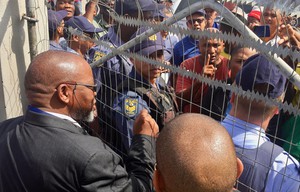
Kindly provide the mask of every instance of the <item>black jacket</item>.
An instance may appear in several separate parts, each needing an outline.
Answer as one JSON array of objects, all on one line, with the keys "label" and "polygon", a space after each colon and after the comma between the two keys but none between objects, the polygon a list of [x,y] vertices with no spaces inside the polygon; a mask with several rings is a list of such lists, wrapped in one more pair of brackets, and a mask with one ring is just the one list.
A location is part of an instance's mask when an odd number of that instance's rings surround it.
[{"label": "black jacket", "polygon": [[127,169],[129,173],[126,172],[122,159],[98,138],[90,136],[81,128],[66,120],[50,115],[34,112],[28,110],[25,116],[7,120],[0,124],[0,191],[10,192],[27,191],[99,191],[152,191],[152,173],[154,168],[155,158],[155,140],[149,136],[141,135],[137,135],[133,138]]}]

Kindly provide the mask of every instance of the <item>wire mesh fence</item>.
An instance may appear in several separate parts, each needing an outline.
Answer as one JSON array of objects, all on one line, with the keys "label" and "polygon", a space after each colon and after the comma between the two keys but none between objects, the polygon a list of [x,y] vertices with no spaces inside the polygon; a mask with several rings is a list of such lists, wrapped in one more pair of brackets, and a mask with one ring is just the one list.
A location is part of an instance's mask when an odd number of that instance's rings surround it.
[{"label": "wire mesh fence", "polygon": [[[165,123],[182,113],[200,113],[210,116],[223,124],[232,137],[240,158],[245,165],[245,170],[236,187],[243,191],[255,191],[259,189],[269,191],[299,191],[300,178],[298,173],[300,156],[299,121],[299,90],[300,85],[299,68],[299,61],[300,36],[298,18],[299,6],[296,1],[274,1],[270,2],[254,1],[221,2],[215,1],[182,1],[178,2],[162,1],[150,10],[145,4],[136,4],[133,0],[131,8],[117,1],[98,1],[95,7],[82,5],[79,11],[97,27],[104,29],[95,35],[87,34],[65,21],[64,33],[69,47],[75,41],[72,36],[84,37],[84,42],[93,42],[93,47],[85,52],[83,43],[74,51],[85,57],[92,67],[97,87],[97,110],[98,116],[92,124],[82,122],[83,126],[93,135],[101,138],[126,161],[127,153],[133,136],[132,129],[134,119],[141,109],[146,108],[162,130]],[[51,9],[58,9],[54,2],[50,1],[45,4]],[[73,6],[74,1],[59,1],[69,6]],[[252,69],[241,70],[248,65],[256,67]],[[267,179],[263,182],[259,180],[260,176]],[[91,18],[86,12],[93,12]],[[277,145],[284,147],[284,153]],[[266,147],[263,143],[270,143]],[[44,23],[46,29],[48,23]],[[245,81],[247,86],[243,87]]]},{"label": "wire mesh fence", "polygon": [[[236,72],[242,68],[234,69],[234,59],[239,60],[239,65],[248,64],[246,60],[253,55],[259,54],[265,56],[273,65],[277,65],[286,77],[296,84],[299,77],[294,76],[298,60],[298,44],[291,41],[291,34],[293,30],[298,33],[295,25],[291,27],[291,21],[297,17],[292,16],[296,8],[289,13],[290,10],[276,11],[276,5],[258,4],[250,12],[250,16],[244,11],[249,4],[241,4],[230,11],[225,9],[226,5],[210,1],[194,2],[182,1],[175,15],[152,22],[135,19],[112,15],[116,26],[127,25],[138,27],[150,27],[147,31],[133,40],[126,42],[99,60],[93,62],[92,67],[101,64],[102,69],[111,58],[121,55],[131,59],[133,68],[137,68],[137,60],[142,60],[145,64],[133,74],[129,74],[124,83],[118,84],[117,89],[108,85],[109,91],[104,91],[105,96],[110,93],[109,99],[99,99],[100,106],[100,126],[105,139],[125,160],[127,150],[130,145],[132,122],[132,114],[136,113],[141,108],[147,108],[154,118],[159,122],[165,115],[169,106],[159,107],[162,95],[168,95],[163,92],[157,97],[152,93],[153,89],[161,91],[138,77],[142,72],[144,67],[148,73],[147,77],[151,76],[151,71],[146,67],[147,63],[158,68],[167,70],[163,71],[168,74],[167,84],[175,90],[171,93],[176,94],[175,104],[171,108],[175,114],[190,112],[206,114],[223,123],[232,136],[238,151],[238,155],[242,160],[246,168],[237,185],[241,191],[255,191],[262,188],[267,191],[280,190],[284,191],[299,190],[299,177],[285,170],[292,166],[297,167],[297,163],[293,164],[290,155],[283,155],[275,152],[278,148],[275,144],[290,146],[284,149],[295,156],[295,152],[290,149],[295,149],[297,144],[286,140],[283,132],[290,132],[282,129],[289,118],[297,118],[299,110],[297,105],[291,105],[291,99],[295,99],[293,86],[291,82],[287,82],[284,89],[286,95],[285,100],[274,101],[265,91],[256,90],[254,83],[249,90],[241,90],[234,85]],[[147,59],[143,53],[133,56],[126,51],[133,46],[141,46],[141,42],[157,34],[157,32],[174,35],[181,38],[179,42],[169,42],[171,53],[165,52],[169,57],[170,66],[163,62],[157,62],[157,54],[154,60]],[[208,27],[201,28],[201,10],[197,18],[192,16],[201,9],[212,12],[217,11],[220,18],[215,27],[220,30],[213,30]],[[271,175],[276,175],[277,179],[265,179],[265,186],[259,186],[258,176],[264,169]],[[253,132],[243,123],[258,125],[254,128],[257,139],[252,140],[246,137]],[[272,143],[269,147],[262,149],[260,141],[265,139],[263,135],[269,137]],[[234,129],[241,129],[244,137],[244,141],[235,141],[236,134]],[[240,125],[233,120],[238,125],[227,125],[232,116],[243,120]],[[249,101],[247,110],[238,110],[239,105],[243,105],[244,101],[245,96]],[[279,113],[268,116],[271,105],[278,107]],[[273,163],[279,159],[284,162],[280,169]],[[241,102],[229,102],[233,93]],[[214,72],[210,73],[205,71],[212,62]],[[251,17],[260,21],[259,25],[251,22]],[[110,84],[112,79],[108,78],[100,83]],[[194,47],[188,47],[184,40],[195,41],[189,44]],[[201,56],[196,57],[199,53],[194,54],[195,49],[199,49]],[[262,150],[270,150],[270,156],[262,152]],[[269,81],[276,76],[265,76]],[[252,12],[261,14],[259,19]],[[142,87],[147,90],[144,92],[137,89]],[[291,120],[294,124],[294,132],[296,125],[296,120]],[[182,57],[179,63],[175,59],[179,57]],[[275,89],[268,85],[267,90]],[[186,23],[187,27],[182,27],[182,23]],[[269,122],[268,127],[262,124]],[[254,79],[260,75],[256,73]],[[224,121],[225,115],[229,117]],[[119,74],[109,75],[111,77]],[[247,76],[252,74],[242,74]],[[174,100],[169,98],[169,102]],[[241,115],[236,113],[246,113]],[[108,119],[103,119],[101,115]],[[266,158],[263,162],[261,158]],[[124,33],[121,28],[120,32]],[[231,104],[234,109],[230,108]]]}]

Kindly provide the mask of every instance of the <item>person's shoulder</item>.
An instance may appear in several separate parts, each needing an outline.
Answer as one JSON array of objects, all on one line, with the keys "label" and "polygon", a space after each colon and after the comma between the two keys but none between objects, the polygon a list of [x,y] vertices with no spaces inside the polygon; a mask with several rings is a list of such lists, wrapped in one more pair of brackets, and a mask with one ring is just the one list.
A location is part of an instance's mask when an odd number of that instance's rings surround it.
[{"label": "person's shoulder", "polygon": [[182,40],[177,43],[178,44],[180,44],[180,46],[185,48],[186,49],[190,47],[190,46],[194,47],[194,44],[195,40],[189,36],[185,36]]},{"label": "person's shoulder", "polygon": [[196,64],[199,64],[200,60],[200,55],[196,55],[196,56],[189,58],[183,61],[181,65],[183,68],[189,69],[193,69]]},{"label": "person's shoulder", "polygon": [[97,45],[93,47],[90,49],[89,50],[87,54],[89,59],[88,61],[89,63],[94,62],[109,54],[111,52],[112,52],[110,48],[112,46],[109,44],[108,43],[106,48],[106,46]]},{"label": "person's shoulder", "polygon": [[137,117],[141,110],[145,108],[146,109],[149,111],[150,111],[149,107],[147,103],[143,98],[143,96],[139,93],[133,90],[126,90],[128,91],[123,91],[123,93],[119,94],[115,99],[113,107],[115,111],[119,111],[116,113],[121,114],[122,118],[130,119],[134,119]]},{"label": "person's shoulder", "polygon": [[5,120],[5,121],[0,122],[0,135],[3,135],[4,133],[16,128],[17,126],[17,125],[21,124],[24,120],[24,116],[21,116],[17,117]]},{"label": "person's shoulder", "polygon": [[49,50],[58,50],[65,51],[61,46],[60,44],[54,41],[50,41],[49,46]]},{"label": "person's shoulder", "polygon": [[174,49],[176,47],[180,47],[184,46],[184,44],[190,40],[190,37],[188,36],[183,37],[181,40],[180,40],[174,45]]},{"label": "person's shoulder", "polygon": [[184,42],[189,42],[192,38],[191,37],[187,35],[186,37],[185,35],[184,39],[183,37],[181,41]]},{"label": "person's shoulder", "polygon": [[[300,175],[299,162],[293,157],[288,153],[284,151],[281,153],[276,157],[269,174],[269,180],[273,180],[273,183],[270,185],[274,188],[280,189],[278,187],[290,188],[286,191],[295,191],[299,189],[300,185]],[[280,177],[280,175],[284,175],[285,177],[284,182],[282,182],[282,177]],[[276,178],[275,179],[275,180],[272,179]]]},{"label": "person's shoulder", "polygon": [[229,59],[221,55],[220,56],[221,60],[223,64],[228,64],[229,63]]},{"label": "person's shoulder", "polygon": [[[279,154],[279,155],[276,159],[277,162],[287,166],[287,169],[291,169],[289,170],[292,171],[296,168],[300,175],[300,166],[298,160],[295,159],[292,155],[287,152],[288,151],[283,150],[281,154]],[[280,146],[275,145],[276,147],[280,147],[281,148]]]},{"label": "person's shoulder", "polygon": [[181,48],[182,46],[182,41],[183,40],[179,41],[176,43],[175,44],[173,50],[175,51]]},{"label": "person's shoulder", "polygon": [[19,116],[17,117],[11,118],[3,121],[1,122],[0,123],[0,127],[2,127],[9,124],[14,123],[18,123],[23,121],[24,117],[25,116]]},{"label": "person's shoulder", "polygon": [[[114,101],[115,105],[119,105],[123,107],[125,106],[125,108],[127,104],[134,104],[138,102],[141,97],[137,92],[133,90],[129,90],[128,87],[124,87],[124,89],[120,90],[120,93],[118,90],[118,93],[115,98]],[[126,105],[124,105],[123,106],[124,102],[129,102],[124,104]]]},{"label": "person's shoulder", "polygon": [[177,42],[175,44],[181,40],[179,38],[176,34],[170,33],[169,34],[167,37],[168,40],[172,42]]}]

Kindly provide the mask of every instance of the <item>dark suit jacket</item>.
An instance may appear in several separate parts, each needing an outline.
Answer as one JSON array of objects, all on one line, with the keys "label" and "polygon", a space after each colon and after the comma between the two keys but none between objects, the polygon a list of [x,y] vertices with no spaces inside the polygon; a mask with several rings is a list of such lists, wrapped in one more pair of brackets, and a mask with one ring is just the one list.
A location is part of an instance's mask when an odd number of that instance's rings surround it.
[{"label": "dark suit jacket", "polygon": [[98,138],[90,136],[81,128],[76,126],[69,121],[50,115],[27,111],[25,116],[7,120],[0,124],[0,191],[10,192],[27,191],[61,191],[152,191],[152,173],[154,168],[155,158],[155,139],[148,136],[142,135],[137,135],[133,138],[132,145],[129,155],[129,159],[126,172],[122,159]]}]

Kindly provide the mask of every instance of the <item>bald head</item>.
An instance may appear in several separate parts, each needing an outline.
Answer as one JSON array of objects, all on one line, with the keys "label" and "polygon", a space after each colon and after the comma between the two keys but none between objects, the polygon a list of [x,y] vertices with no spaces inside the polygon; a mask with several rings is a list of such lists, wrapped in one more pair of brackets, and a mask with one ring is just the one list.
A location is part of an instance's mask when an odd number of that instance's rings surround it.
[{"label": "bald head", "polygon": [[231,191],[237,177],[237,160],[234,147],[231,139],[226,130],[217,122],[210,117],[199,114],[188,113],[178,116],[166,125],[160,134],[157,140],[157,166],[160,174],[164,181],[165,187],[165,191],[173,192],[178,191],[187,191],[191,192],[198,191]]},{"label": "bald head", "polygon": [[91,69],[87,62],[82,58],[73,53],[69,53],[64,51],[46,51],[36,56],[30,64],[25,76],[25,85],[26,95],[31,105],[38,107],[51,108],[52,103],[50,103],[54,101],[54,96],[57,87],[60,83],[68,81],[75,81],[88,78],[93,78]]}]

